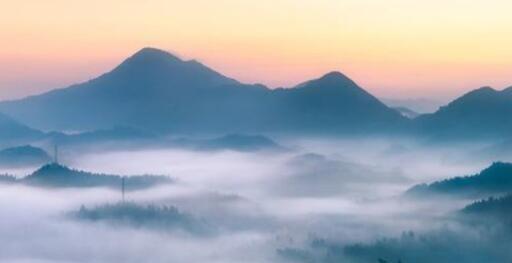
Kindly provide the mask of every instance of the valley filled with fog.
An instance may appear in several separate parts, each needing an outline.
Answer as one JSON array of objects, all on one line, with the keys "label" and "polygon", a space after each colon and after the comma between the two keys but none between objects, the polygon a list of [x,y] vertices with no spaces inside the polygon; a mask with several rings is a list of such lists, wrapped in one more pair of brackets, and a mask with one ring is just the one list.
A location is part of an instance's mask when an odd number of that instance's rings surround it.
[{"label": "valley filled with fog", "polygon": [[37,95],[0,103],[0,230],[0,262],[192,262],[445,263],[500,263],[512,260],[508,247],[512,244],[512,121],[512,87],[499,90],[489,87],[474,89],[429,113],[416,112],[404,104],[391,101],[386,105],[343,73],[332,71],[292,87],[272,89],[261,84],[247,84],[228,77],[195,60],[185,60],[160,48],[144,47],[109,71],[88,81]]},{"label": "valley filled with fog", "polygon": [[[415,245],[414,235],[425,235],[427,240],[451,240],[461,247],[453,249],[468,249],[489,237],[489,246],[496,247],[490,233],[478,231],[457,219],[455,213],[478,199],[429,196],[425,198],[411,197],[405,194],[414,185],[478,173],[492,164],[496,157],[486,153],[492,146],[482,143],[437,144],[401,139],[307,139],[273,138],[280,148],[249,150],[217,149],[209,150],[174,147],[115,148],[83,151],[60,149],[59,165],[93,173],[124,176],[139,175],[161,175],[170,177],[173,182],[125,192],[123,201],[121,186],[95,187],[44,187],[23,183],[0,183],[0,241],[2,245],[0,261],[7,262],[376,262],[411,262],[406,249],[390,251],[376,247],[387,239],[395,239],[393,244],[403,242],[414,246],[415,256],[448,262],[454,251],[443,251],[443,244],[434,243],[439,247],[435,255],[422,255],[421,245]],[[20,167],[1,170],[20,180],[40,167]],[[489,249],[488,254],[503,259],[511,255],[496,255]],[[500,161],[510,161],[510,156],[502,155]]]},{"label": "valley filled with fog", "polygon": [[154,0],[148,1],[26,1],[3,1],[0,10],[0,146],[0,263],[512,263],[512,33],[512,1],[363,1],[359,0],[201,1]]}]

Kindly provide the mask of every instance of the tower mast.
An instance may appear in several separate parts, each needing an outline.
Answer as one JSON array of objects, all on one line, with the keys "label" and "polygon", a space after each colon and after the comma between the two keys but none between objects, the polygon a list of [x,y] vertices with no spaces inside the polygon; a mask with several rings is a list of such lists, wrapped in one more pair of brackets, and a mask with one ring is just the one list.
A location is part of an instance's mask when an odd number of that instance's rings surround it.
[{"label": "tower mast", "polygon": [[125,178],[123,175],[121,178],[121,185],[122,199],[123,204],[125,201]]},{"label": "tower mast", "polygon": [[58,164],[58,146],[56,143],[54,146],[54,163],[57,164]]}]

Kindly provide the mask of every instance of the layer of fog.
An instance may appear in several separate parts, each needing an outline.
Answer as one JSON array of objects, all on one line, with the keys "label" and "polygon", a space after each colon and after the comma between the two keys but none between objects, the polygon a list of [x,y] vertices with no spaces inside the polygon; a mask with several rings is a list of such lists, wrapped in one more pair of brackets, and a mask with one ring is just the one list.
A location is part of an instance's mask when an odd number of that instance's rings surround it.
[{"label": "layer of fog", "polygon": [[205,152],[164,149],[139,151],[88,153],[84,155],[77,153],[62,157],[63,162],[71,167],[93,172],[127,175],[140,174],[159,174],[171,176],[178,180],[175,185],[128,193],[127,200],[139,203],[176,206],[179,210],[205,220],[218,230],[214,236],[202,237],[183,232],[149,231],[107,224],[78,222],[66,216],[69,212],[78,210],[82,204],[88,207],[120,201],[121,192],[105,189],[69,190],[43,189],[20,186],[0,186],[0,243],[2,250],[0,261],[9,262],[274,262],[285,260],[275,252],[282,247],[299,246],[314,237],[337,240],[345,244],[356,242],[371,242],[379,237],[398,236],[404,230],[426,231],[450,224],[445,215],[466,205],[463,201],[443,202],[406,200],[399,196],[414,184],[461,175],[474,174],[489,165],[489,160],[475,158],[471,153],[479,150],[482,145],[462,145],[455,147],[427,146],[405,141],[361,140],[279,140],[293,151],[279,153],[265,152],[242,153],[233,151]]}]

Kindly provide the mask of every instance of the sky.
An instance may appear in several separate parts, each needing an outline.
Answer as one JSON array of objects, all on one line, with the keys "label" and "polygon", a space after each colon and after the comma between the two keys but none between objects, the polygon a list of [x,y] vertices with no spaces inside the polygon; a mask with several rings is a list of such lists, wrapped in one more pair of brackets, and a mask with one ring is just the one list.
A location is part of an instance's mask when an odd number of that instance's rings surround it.
[{"label": "sky", "polygon": [[267,0],[252,1],[246,0],[108,0],[71,1],[67,0],[0,0],[0,38],[2,42],[0,50],[0,99],[17,98],[85,81],[110,70],[130,55],[143,47],[150,46],[167,50],[185,59],[196,59],[226,75],[248,83],[262,83],[271,87],[290,87],[334,70],[343,72],[376,96],[390,98],[453,98],[469,90],[488,85],[500,89],[512,85],[512,2],[508,0],[439,0],[421,1],[399,0]]}]

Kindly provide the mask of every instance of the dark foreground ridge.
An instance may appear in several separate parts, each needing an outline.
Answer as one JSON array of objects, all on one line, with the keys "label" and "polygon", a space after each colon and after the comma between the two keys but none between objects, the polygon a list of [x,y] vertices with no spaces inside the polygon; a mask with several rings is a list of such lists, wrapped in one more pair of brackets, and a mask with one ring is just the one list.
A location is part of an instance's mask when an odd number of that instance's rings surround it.
[{"label": "dark foreground ridge", "polygon": [[431,196],[432,194],[479,198],[487,197],[493,195],[503,194],[512,192],[512,163],[496,162],[489,167],[474,175],[461,177],[457,177],[436,182],[429,184],[423,184],[415,186],[407,191],[405,195],[423,197]]},{"label": "dark foreground ridge", "polygon": [[510,225],[509,226],[512,231],[512,193],[501,197],[493,197],[475,202],[467,206],[463,209],[461,211],[463,214],[475,216],[487,220],[494,219]]}]

